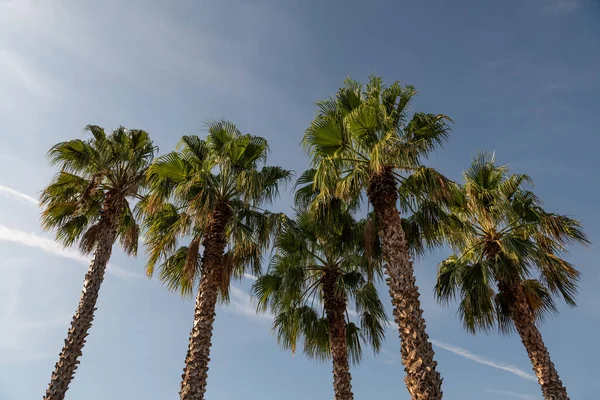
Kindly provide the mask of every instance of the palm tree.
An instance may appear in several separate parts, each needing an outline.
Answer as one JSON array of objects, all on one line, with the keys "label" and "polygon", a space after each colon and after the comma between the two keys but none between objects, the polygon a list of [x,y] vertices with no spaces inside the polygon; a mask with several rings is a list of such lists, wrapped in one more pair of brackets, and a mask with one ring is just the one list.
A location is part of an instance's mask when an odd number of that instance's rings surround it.
[{"label": "palm tree", "polygon": [[[387,321],[384,308],[378,297],[374,282],[379,264],[376,251],[368,251],[376,246],[365,244],[373,239],[364,234],[367,221],[357,221],[346,211],[337,210],[336,224],[324,223],[322,219],[305,211],[297,211],[295,220],[290,220],[275,241],[275,254],[271,261],[268,273],[258,278],[253,287],[253,291],[258,300],[259,310],[264,311],[270,308],[275,315],[273,326],[282,347],[295,351],[298,338],[303,336],[304,352],[308,357],[322,361],[333,359],[333,383],[336,400],[346,400],[353,399],[351,383],[350,362],[358,363],[361,357],[361,342],[367,342],[377,352],[381,346]],[[351,320],[347,304],[353,299],[360,327]]]},{"label": "palm tree", "polygon": [[465,183],[456,191],[456,202],[452,211],[457,222],[447,234],[456,252],[440,264],[435,292],[441,303],[459,297],[459,313],[466,329],[472,333],[489,330],[497,326],[501,332],[507,333],[516,328],[526,349],[545,398],[556,400],[568,399],[567,393],[550,358],[537,325],[548,314],[557,313],[554,297],[563,297],[567,304],[574,306],[579,272],[562,257],[569,243],[589,243],[578,221],[564,216],[546,212],[541,206],[539,199],[526,187],[532,183],[527,175],[511,175],[506,167],[496,165],[493,157],[481,153],[464,174]]},{"label": "palm tree", "polygon": [[[180,152],[173,152],[157,159],[148,172],[150,192],[143,205],[148,233],[146,239],[149,254],[148,275],[152,276],[155,266],[160,262],[160,275],[167,287],[190,295],[195,284],[199,280],[194,317],[180,393],[181,400],[204,400],[215,310],[219,292],[227,299],[230,277],[243,275],[244,268],[249,267],[255,272],[260,269],[261,253],[270,242],[269,230],[278,216],[263,211],[259,207],[273,201],[278,195],[278,186],[291,177],[291,173],[278,167],[264,166],[259,169],[259,164],[264,163],[268,150],[267,141],[261,137],[242,134],[231,122],[220,121],[209,124],[206,141],[194,136],[182,137]],[[189,238],[189,246],[177,247],[180,238]],[[204,253],[199,261],[200,246]]]},{"label": "palm tree", "polygon": [[316,202],[327,201],[327,197],[357,198],[364,190],[376,216],[381,241],[389,291],[401,340],[401,355],[406,374],[405,382],[413,399],[442,399],[441,378],[436,368],[433,349],[428,337],[413,270],[413,263],[397,205],[399,199],[401,208],[410,209],[415,200],[426,200],[433,205],[441,202],[448,193],[448,180],[433,169],[423,166],[420,161],[447,138],[449,117],[439,114],[416,113],[408,119],[408,106],[416,92],[412,86],[403,87],[397,82],[386,88],[379,77],[372,77],[366,87],[348,78],[334,98],[318,103],[320,112],[304,135],[303,143],[312,157],[315,170],[314,186],[321,190]]},{"label": "palm tree", "polygon": [[107,135],[102,127],[89,125],[85,128],[93,137],[85,141],[77,139],[56,144],[49,151],[50,163],[59,167],[59,172],[43,191],[41,197],[43,229],[55,230],[56,239],[67,247],[78,241],[81,251],[87,254],[93,251],[94,255],[85,278],[81,297],[45,396],[45,400],[63,400],[75,373],[88,333],[92,325],[96,303],[114,242],[118,239],[126,254],[137,254],[139,229],[128,200],[138,198],[138,193],[145,183],[145,173],[153,158],[156,149],[146,132],[141,130],[128,130],[122,127]]}]

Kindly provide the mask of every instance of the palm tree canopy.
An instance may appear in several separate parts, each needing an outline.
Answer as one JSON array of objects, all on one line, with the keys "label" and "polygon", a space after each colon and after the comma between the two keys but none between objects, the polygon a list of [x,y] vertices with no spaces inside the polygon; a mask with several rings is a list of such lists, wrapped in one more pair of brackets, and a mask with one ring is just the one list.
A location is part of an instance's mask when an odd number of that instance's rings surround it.
[{"label": "palm tree canopy", "polygon": [[[304,352],[310,357],[321,361],[329,359],[331,355],[328,321],[324,314],[323,280],[326,273],[335,276],[336,295],[340,295],[348,301],[352,301],[355,311],[346,310],[347,326],[347,341],[350,360],[355,363],[360,360],[362,353],[361,343],[369,343],[377,353],[383,340],[387,319],[383,306],[378,297],[375,282],[380,275],[380,253],[374,232],[370,236],[366,220],[356,221],[348,211],[341,211],[341,203],[334,207],[339,214],[334,223],[326,224],[317,216],[306,211],[297,210],[295,220],[288,219],[274,243],[274,255],[270,263],[268,272],[257,280],[253,286],[253,292],[257,299],[258,310],[263,312],[270,308],[275,315],[273,329],[277,332],[278,340],[283,347],[295,351],[298,338],[303,338]],[[350,312],[357,319],[355,323],[350,316]]]},{"label": "palm tree canopy", "polygon": [[459,313],[465,326],[469,331],[488,330],[496,326],[503,332],[512,331],[511,310],[514,298],[498,287],[522,287],[529,306],[538,321],[557,311],[555,297],[562,297],[569,305],[574,306],[579,276],[577,269],[563,258],[567,252],[567,246],[574,243],[588,244],[588,241],[578,220],[545,211],[540,201],[530,189],[532,182],[528,176],[511,174],[506,166],[498,166],[490,154],[480,154],[464,174],[464,184],[456,186],[455,199],[452,209],[454,225],[445,232],[456,253],[440,264],[435,292],[440,301],[447,302],[455,298],[459,298]]},{"label": "palm tree canopy", "polygon": [[[226,212],[229,216],[226,230],[229,246],[224,262],[221,293],[226,300],[231,276],[241,277],[247,267],[255,274],[260,270],[261,253],[270,243],[270,233],[280,219],[280,215],[264,211],[260,208],[277,198],[280,186],[291,178],[292,172],[278,167],[264,165],[269,150],[267,141],[263,138],[242,133],[229,121],[218,121],[209,124],[207,137],[203,140],[196,136],[183,136],[178,151],[159,157],[147,171],[150,192],[143,202],[144,220],[149,257],[147,272],[150,277],[159,263],[160,278],[169,289],[180,292],[184,296],[191,295],[200,272],[199,251],[205,231],[215,212]],[[179,246],[180,239],[189,240],[189,246]]]},{"label": "palm tree canopy", "polygon": [[330,202],[332,198],[340,198],[349,203],[350,209],[359,209],[362,190],[368,189],[372,177],[383,174],[389,174],[396,188],[399,208],[406,217],[401,220],[409,247],[414,257],[421,256],[431,249],[440,245],[444,239],[442,227],[448,224],[447,203],[453,199],[453,183],[441,173],[422,164],[423,159],[447,139],[451,120],[443,114],[416,113],[409,117],[410,104],[417,91],[411,86],[402,86],[397,81],[387,88],[379,77],[372,76],[366,86],[348,78],[334,98],[318,102],[319,113],[305,133],[303,144],[312,157],[313,167],[299,178],[296,200],[316,211]]},{"label": "palm tree canopy", "polygon": [[[312,157],[315,170],[313,174],[314,185],[320,187],[322,198],[333,195],[342,198],[355,196],[368,186],[370,177],[388,172],[392,173],[397,183],[406,183],[406,191],[410,192],[412,198],[431,197],[432,193],[443,194],[447,179],[433,169],[422,166],[422,160],[447,139],[450,119],[445,115],[418,112],[409,117],[409,107],[416,90],[411,86],[402,86],[398,81],[386,88],[381,78],[372,76],[366,86],[348,78],[334,98],[318,102],[319,112],[304,135],[303,144]],[[402,204],[408,208],[411,201],[407,201]]]},{"label": "palm tree canopy", "polygon": [[59,143],[52,147],[49,153],[51,164],[59,166],[59,172],[41,194],[42,216],[42,224],[45,229],[55,230],[57,240],[66,246],[70,246],[78,240],[82,251],[88,253],[92,251],[96,243],[102,215],[109,212],[117,214],[117,237],[124,250],[130,254],[137,254],[139,229],[127,199],[139,199],[138,191],[146,185],[146,172],[152,161],[157,148],[153,145],[148,133],[142,130],[119,128],[108,134],[100,126],[90,125],[84,129],[93,136],[87,140],[77,139]]}]

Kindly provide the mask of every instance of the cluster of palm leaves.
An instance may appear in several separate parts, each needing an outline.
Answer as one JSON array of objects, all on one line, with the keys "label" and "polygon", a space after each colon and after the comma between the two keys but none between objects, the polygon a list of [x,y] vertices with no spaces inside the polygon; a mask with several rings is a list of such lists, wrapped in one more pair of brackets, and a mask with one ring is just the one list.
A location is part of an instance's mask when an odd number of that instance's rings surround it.
[{"label": "cluster of palm leaves", "polygon": [[[136,255],[141,232],[147,257],[147,275],[157,274],[168,289],[196,299],[194,317],[179,394],[182,400],[205,399],[213,327],[218,301],[228,301],[231,280],[249,273],[258,276],[252,288],[258,311],[274,314],[273,329],[282,347],[296,351],[299,341],[307,357],[332,361],[335,400],[353,399],[350,365],[360,361],[364,344],[379,351],[389,321],[377,289],[384,275],[400,340],[400,358],[404,366],[406,387],[414,400],[442,399],[442,381],[427,332],[413,270],[413,260],[435,247],[446,245],[456,253],[440,264],[435,293],[441,302],[458,301],[460,316],[469,332],[497,327],[504,332],[516,330],[525,347],[546,399],[569,399],[543,341],[537,324],[549,313],[556,313],[556,296],[574,306],[579,272],[564,259],[570,244],[588,242],[578,221],[546,211],[530,189],[531,179],[525,175],[513,175],[488,155],[478,155],[459,185],[423,163],[448,138],[450,118],[442,114],[408,113],[416,89],[395,83],[388,87],[376,76],[365,85],[349,79],[333,98],[317,103],[319,111],[301,141],[311,158],[311,167],[298,178],[292,217],[265,209],[277,199],[280,188],[292,178],[292,171],[266,164],[269,143],[262,137],[242,133],[229,121],[210,122],[205,138],[184,135],[177,150],[154,159],[157,150],[145,131],[120,128],[108,134],[99,126],[87,126],[92,138],[58,143],[48,153],[60,171],[42,193],[43,227],[54,230],[59,241],[68,246],[78,242],[82,253],[94,253],[79,304],[44,399],[63,400],[75,373],[93,319],[97,298],[114,242],[118,241],[127,253]],[[261,268],[270,248],[267,270]]]}]

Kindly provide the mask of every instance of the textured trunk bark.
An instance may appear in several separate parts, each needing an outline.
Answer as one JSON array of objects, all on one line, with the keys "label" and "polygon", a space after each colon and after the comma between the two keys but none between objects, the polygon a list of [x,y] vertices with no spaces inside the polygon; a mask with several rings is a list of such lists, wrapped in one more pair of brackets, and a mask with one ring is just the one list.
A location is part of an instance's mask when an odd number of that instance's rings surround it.
[{"label": "textured trunk bark", "polygon": [[104,221],[105,226],[99,235],[98,242],[92,261],[84,280],[83,288],[78,307],[74,316],[63,348],[59,356],[59,360],[56,364],[44,400],[63,400],[76,371],[79,363],[78,359],[82,354],[88,332],[92,325],[99,291],[105,275],[106,267],[112,252],[112,247],[116,237],[116,222],[114,217],[107,217]]},{"label": "textured trunk bark", "polygon": [[346,309],[346,301],[344,297],[339,295],[336,290],[336,284],[337,276],[334,272],[326,271],[323,278],[323,289],[325,314],[329,324],[329,331],[331,351],[333,363],[333,383],[335,396],[335,400],[353,400],[353,396],[351,382],[351,374],[349,369],[349,365],[347,345],[347,328],[345,315]]},{"label": "textured trunk bark", "polygon": [[367,194],[376,214],[379,228],[378,234],[381,239],[387,277],[386,279],[393,306],[394,319],[398,326],[401,342],[401,358],[406,371],[405,383],[413,400],[435,400],[442,399],[442,379],[436,369],[437,363],[434,359],[434,353],[432,345],[426,332],[426,325],[420,304],[418,288],[415,284],[413,266],[398,210],[396,205],[397,197],[397,190],[392,171],[388,169],[380,174],[371,176]]},{"label": "textured trunk bark", "polygon": [[180,395],[180,400],[203,400],[206,389],[213,325],[216,315],[215,311],[218,295],[218,288],[220,280],[220,269],[226,245],[225,227],[231,215],[229,209],[223,205],[218,205],[203,240],[204,251],[202,259],[202,265],[201,278],[195,305],[194,322],[190,337],[181,386]]},{"label": "textured trunk bark", "polygon": [[557,371],[544,344],[542,336],[535,323],[534,315],[529,306],[522,287],[518,284],[513,291],[510,285],[498,279],[498,289],[512,298],[514,306],[511,311],[514,324],[529,357],[541,388],[544,398],[548,400],[569,400],[567,392],[560,379]]}]

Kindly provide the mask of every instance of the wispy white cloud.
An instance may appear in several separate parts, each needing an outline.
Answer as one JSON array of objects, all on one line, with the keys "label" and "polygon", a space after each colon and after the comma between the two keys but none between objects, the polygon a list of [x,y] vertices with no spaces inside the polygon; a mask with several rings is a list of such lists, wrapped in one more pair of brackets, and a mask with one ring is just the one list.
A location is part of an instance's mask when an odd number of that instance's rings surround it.
[{"label": "wispy white cloud", "polygon": [[0,272],[2,276],[0,280],[0,319],[3,323],[3,327],[0,331],[0,365],[8,365],[25,363],[47,357],[53,354],[47,350],[46,346],[51,332],[58,328],[64,328],[70,317],[62,307],[55,305],[49,309],[42,312],[36,312],[23,306],[31,296],[32,291],[45,281],[41,273],[31,274],[31,264],[23,257],[4,257],[0,262]]},{"label": "wispy white cloud", "polygon": [[5,78],[10,78],[13,83],[17,83],[29,93],[37,97],[41,97],[46,95],[50,92],[43,78],[39,75],[35,69],[31,67],[27,61],[22,57],[15,53],[0,49],[0,70]]},{"label": "wispy white cloud", "polygon": [[237,287],[232,285],[230,288],[230,302],[227,309],[238,314],[246,316],[252,318],[265,321],[271,321],[273,318],[272,314],[258,313],[252,303],[250,294],[245,292],[241,289]]},{"label": "wispy white cloud", "polygon": [[556,13],[574,11],[579,9],[583,6],[584,0],[540,0],[545,7],[549,10]]},{"label": "wispy white cloud", "polygon": [[258,278],[254,275],[248,273],[244,273],[243,276],[244,278],[249,280],[256,281],[257,279]]},{"label": "wispy white cloud", "polygon": [[[75,249],[71,248],[66,248],[53,240],[34,233],[24,231],[8,227],[0,223],[0,242],[8,242],[26,246],[40,250],[46,253],[75,261],[88,266],[92,258],[84,255]],[[115,276],[126,279],[133,278],[142,278],[142,275],[127,270],[111,263],[108,267],[107,271]]]},{"label": "wispy white cloud", "polygon": [[487,358],[473,353],[463,348],[450,344],[436,340],[431,340],[432,344],[435,346],[451,352],[457,355],[480,364],[489,366],[491,367],[509,372],[524,379],[537,382],[537,379],[534,375],[523,370],[517,366],[496,361]]},{"label": "wispy white cloud", "polygon": [[486,388],[486,392],[503,396],[503,398],[509,397],[517,399],[526,400],[537,400],[541,399],[539,397],[527,394],[518,393],[510,391],[487,389]]},{"label": "wispy white cloud", "polygon": [[0,185],[0,194],[10,198],[36,206],[40,205],[37,199],[25,193],[16,190],[6,186]]},{"label": "wispy white cloud", "polygon": [[[28,46],[22,45],[37,42],[60,49],[68,63],[61,59],[48,57],[48,64],[61,64],[67,72],[73,63],[78,70],[84,66],[102,79],[116,78],[121,82],[142,86],[147,90],[149,86],[169,88],[174,81],[185,79],[186,84],[215,87],[222,91],[239,90],[240,85],[251,88],[255,85],[247,67],[248,63],[255,55],[254,47],[259,45],[253,38],[253,31],[249,30],[243,43],[216,35],[218,30],[210,29],[211,20],[207,19],[206,23],[185,25],[173,19],[165,5],[155,2],[151,5],[139,0],[124,2],[110,0],[87,6],[76,4],[68,6],[57,0],[41,1],[18,0],[0,2],[0,32],[19,39],[8,43],[0,54],[0,72],[4,68],[11,79],[28,91],[38,95],[47,93],[56,94],[52,87],[60,86],[61,90],[73,94],[80,91],[60,74],[51,73],[45,68],[39,68],[38,54],[28,51]],[[115,35],[116,30],[95,27],[93,22],[98,19],[106,19],[109,27],[128,26],[126,31]],[[256,7],[240,2],[239,7],[242,16]],[[49,86],[46,82],[54,80],[59,82]],[[264,8],[264,13],[273,12],[268,8]]]},{"label": "wispy white cloud", "polygon": [[[73,260],[85,265],[89,265],[92,257],[81,254],[78,250],[71,248],[66,248],[53,240],[35,233],[8,227],[0,223],[0,241],[14,243],[37,249],[49,254]],[[38,200],[27,194],[5,186],[0,185],[0,194],[4,195],[12,199],[33,205],[38,206],[39,204]],[[127,270],[110,263],[108,267],[108,272],[121,278],[141,278],[141,275]]]},{"label": "wispy white cloud", "polygon": [[399,362],[400,362],[400,358],[401,356],[399,351],[395,352],[389,350],[384,348],[381,348],[378,355],[377,356],[380,361],[386,364],[395,364]]},{"label": "wispy white cloud", "polygon": [[15,243],[38,249],[46,253],[77,261],[78,262],[88,264],[89,262],[89,257],[84,256],[77,250],[70,248],[66,248],[51,239],[32,233],[19,230],[0,224],[0,241]]}]

